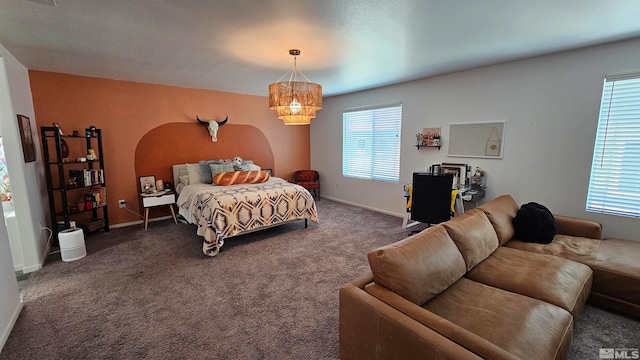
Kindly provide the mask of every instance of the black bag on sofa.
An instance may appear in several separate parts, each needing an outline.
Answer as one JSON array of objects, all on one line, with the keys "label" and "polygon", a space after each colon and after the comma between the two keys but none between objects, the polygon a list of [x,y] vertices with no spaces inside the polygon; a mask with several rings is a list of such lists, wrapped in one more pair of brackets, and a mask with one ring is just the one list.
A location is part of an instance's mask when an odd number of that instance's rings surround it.
[{"label": "black bag on sofa", "polygon": [[527,242],[546,244],[552,241],[557,232],[557,228],[555,219],[549,209],[542,205],[534,202],[530,202],[522,205],[515,216],[512,221],[515,231],[515,238]]}]

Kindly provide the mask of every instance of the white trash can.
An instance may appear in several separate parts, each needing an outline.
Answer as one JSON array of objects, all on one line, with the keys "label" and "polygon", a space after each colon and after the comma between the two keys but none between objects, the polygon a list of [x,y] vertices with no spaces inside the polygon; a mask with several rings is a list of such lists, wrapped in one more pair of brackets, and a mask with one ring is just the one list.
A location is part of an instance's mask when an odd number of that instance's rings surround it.
[{"label": "white trash can", "polygon": [[71,229],[62,230],[58,235],[59,244],[61,253],[62,261],[67,262],[78,260],[86,256],[86,248],[84,238],[83,230],[79,228]]}]

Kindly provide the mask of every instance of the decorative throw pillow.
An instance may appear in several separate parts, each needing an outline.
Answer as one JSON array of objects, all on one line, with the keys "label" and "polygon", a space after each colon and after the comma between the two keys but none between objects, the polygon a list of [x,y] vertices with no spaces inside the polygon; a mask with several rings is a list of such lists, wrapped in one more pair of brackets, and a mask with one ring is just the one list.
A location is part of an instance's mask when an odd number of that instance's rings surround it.
[{"label": "decorative throw pillow", "polygon": [[186,186],[187,185],[189,185],[189,176],[187,175],[183,175],[179,176],[180,183]]},{"label": "decorative throw pillow", "polygon": [[259,171],[261,170],[261,167],[255,164],[248,162],[250,161],[244,161],[247,163],[248,169],[248,170]]},{"label": "decorative throw pillow", "polygon": [[557,227],[555,219],[549,209],[542,205],[534,202],[530,202],[521,206],[516,215],[512,220],[515,232],[515,238],[524,241],[528,242],[546,244],[552,241],[557,232]]},{"label": "decorative throw pillow", "polygon": [[231,162],[225,162],[221,163],[213,163],[209,164],[210,172],[211,183],[213,183],[213,177],[218,174],[220,173],[229,172],[233,172],[234,170],[234,164]]},{"label": "decorative throw pillow", "polygon": [[235,171],[233,172],[227,172],[219,173],[213,176],[213,180],[215,184],[220,185],[247,184],[261,183],[267,181],[269,177],[268,173],[263,171]]},{"label": "decorative throw pillow", "polygon": [[[199,165],[201,173],[201,177],[202,183],[211,184],[213,183],[212,178],[213,174],[210,165],[213,164],[220,164],[231,163],[231,160],[225,160],[221,159],[219,160],[203,160],[199,161]],[[232,167],[231,170],[223,170],[226,171],[233,171]],[[222,172],[221,170],[217,172]]]},{"label": "decorative throw pillow", "polygon": [[200,168],[198,164],[191,164],[187,163],[186,165],[188,174],[189,184],[193,184],[202,183],[200,171]]},{"label": "decorative throw pillow", "polygon": [[209,164],[214,163],[218,163],[221,161],[219,160],[202,160],[197,164],[199,164],[201,175],[201,179],[202,183],[211,184],[212,182],[212,177],[211,170]]}]

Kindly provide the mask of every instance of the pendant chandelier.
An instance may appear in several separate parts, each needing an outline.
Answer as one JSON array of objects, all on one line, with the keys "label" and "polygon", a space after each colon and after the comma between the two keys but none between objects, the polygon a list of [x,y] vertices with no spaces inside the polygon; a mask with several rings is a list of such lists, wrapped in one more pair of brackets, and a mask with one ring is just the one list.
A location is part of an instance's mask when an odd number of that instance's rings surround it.
[{"label": "pendant chandelier", "polygon": [[[311,82],[302,72],[297,69],[296,57],[302,53],[297,49],[291,49],[288,53],[294,57],[294,67],[274,83],[269,85],[269,105],[270,109],[275,110],[279,119],[283,120],[285,125],[308,125],[316,115],[316,111],[322,109],[322,86]],[[298,74],[302,79],[307,81],[298,81]],[[288,75],[289,77],[288,81],[283,81]]]}]

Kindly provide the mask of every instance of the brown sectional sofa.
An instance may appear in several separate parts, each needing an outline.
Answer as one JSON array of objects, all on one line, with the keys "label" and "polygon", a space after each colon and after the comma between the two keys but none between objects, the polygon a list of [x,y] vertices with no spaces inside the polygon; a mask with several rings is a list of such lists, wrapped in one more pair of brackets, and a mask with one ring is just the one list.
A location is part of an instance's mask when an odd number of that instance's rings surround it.
[{"label": "brown sectional sofa", "polygon": [[510,196],[504,195],[492,201],[485,204],[480,207],[487,215],[499,235],[501,244],[507,247],[536,253],[553,255],[572,260],[588,265],[593,271],[593,285],[589,298],[589,302],[629,315],[640,318],[640,241],[621,239],[610,239],[600,240],[602,233],[602,228],[599,223],[563,216],[555,215],[558,232],[551,244],[538,244],[525,242],[512,238],[514,234],[511,220],[518,211],[518,206]]},{"label": "brown sectional sofa", "polygon": [[[578,318],[600,270],[592,270],[591,265],[599,263],[596,250],[591,262],[561,257],[569,246],[549,244],[529,249],[517,248],[535,244],[521,244],[512,239],[515,233],[511,221],[519,208],[508,194],[436,226],[432,227],[396,243],[371,251],[368,255],[371,272],[340,287],[340,358],[347,359],[565,359],[570,349],[574,319]],[[591,237],[600,238],[601,226],[589,221],[560,217],[557,221],[560,234],[555,237],[573,244],[573,250],[581,248],[581,239],[587,239],[585,248],[593,247]],[[631,301],[627,301],[627,292],[623,295],[607,292],[604,284],[598,290],[609,296],[633,305],[633,288],[631,292]]]}]

